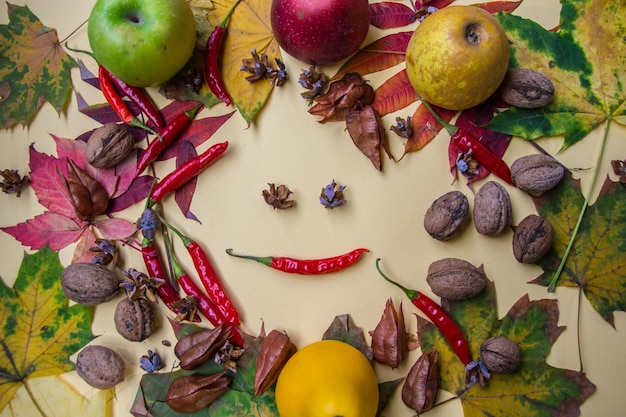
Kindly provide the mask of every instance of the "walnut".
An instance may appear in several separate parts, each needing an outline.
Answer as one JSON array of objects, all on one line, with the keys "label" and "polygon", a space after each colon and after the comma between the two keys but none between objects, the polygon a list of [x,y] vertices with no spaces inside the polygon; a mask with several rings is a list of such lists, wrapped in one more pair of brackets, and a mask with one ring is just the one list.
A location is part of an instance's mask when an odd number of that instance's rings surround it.
[{"label": "walnut", "polygon": [[114,272],[99,264],[91,263],[73,263],[64,269],[61,275],[61,283],[64,294],[71,300],[84,305],[97,305],[108,301],[114,298],[118,294],[120,281]]},{"label": "walnut", "polygon": [[480,359],[490,372],[497,373],[511,373],[517,368],[520,362],[521,353],[519,347],[515,342],[508,338],[503,336],[496,336],[488,339],[481,345],[480,352]]},{"label": "walnut", "polygon": [[551,224],[546,218],[536,215],[531,214],[523,219],[514,230],[513,239],[513,250],[515,258],[522,263],[534,263],[543,257],[551,248],[554,236],[554,230]]},{"label": "walnut", "polygon": [[549,155],[541,154],[533,154],[521,157],[514,161],[510,168],[513,182],[520,190],[533,194],[540,194],[553,188],[560,182],[564,175],[565,169],[558,161]]},{"label": "walnut", "polygon": [[114,123],[108,123],[94,130],[87,142],[85,149],[85,157],[88,163],[97,168],[109,168],[115,166],[126,158],[132,150],[135,144],[135,138],[125,126]]},{"label": "walnut", "polygon": [[469,203],[467,197],[459,191],[452,191],[445,194],[434,201],[425,214],[424,223],[424,227],[430,236],[438,240],[443,241],[449,241],[460,233],[465,224],[469,214]]},{"label": "walnut", "polygon": [[108,389],[113,387],[124,379],[125,364],[121,356],[115,351],[107,347],[98,345],[90,345],[81,350],[77,357],[76,364],[76,370],[78,375],[90,385],[99,389]]},{"label": "walnut", "polygon": [[536,108],[546,105],[551,102],[554,96],[554,85],[550,78],[540,72],[529,69],[514,69],[508,71],[502,84],[501,89],[501,97],[506,103],[518,108]]},{"label": "walnut", "polygon": [[473,220],[475,228],[479,233],[490,236],[496,236],[501,234],[509,228],[512,214],[512,207],[509,194],[505,188],[497,182],[489,181],[480,188],[475,197],[473,211]]},{"label": "walnut", "polygon": [[435,295],[452,300],[461,300],[470,298],[476,296],[482,291],[486,284],[486,279],[482,265],[478,268],[465,260],[454,258],[446,258],[433,262],[429,267],[426,281]]},{"label": "walnut", "polygon": [[121,336],[130,341],[143,341],[152,334],[155,327],[155,320],[152,305],[147,299],[143,298],[132,300],[129,298],[124,298],[117,305],[114,315],[114,320],[116,329]]}]

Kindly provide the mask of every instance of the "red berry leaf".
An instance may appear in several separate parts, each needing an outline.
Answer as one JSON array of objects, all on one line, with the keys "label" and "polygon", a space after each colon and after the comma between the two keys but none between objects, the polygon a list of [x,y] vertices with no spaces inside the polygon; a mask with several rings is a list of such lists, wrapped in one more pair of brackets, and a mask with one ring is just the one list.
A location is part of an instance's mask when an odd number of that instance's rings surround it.
[{"label": "red berry leaf", "polygon": [[122,240],[127,238],[137,231],[137,227],[135,224],[124,219],[109,217],[94,222],[94,224],[106,239],[111,240]]},{"label": "red berry leaf", "polygon": [[153,182],[153,177],[145,175],[134,179],[124,193],[110,200],[107,212],[110,213],[114,213],[119,212],[147,198],[148,194]]},{"label": "red berry leaf", "polygon": [[[430,111],[425,106],[419,105],[411,119],[412,135],[405,144],[405,149],[402,157],[408,153],[420,150],[435,138],[435,137],[443,127],[436,119]],[[456,112],[432,106],[442,119],[449,122],[456,113]]]},{"label": "red berry leaf", "polygon": [[483,3],[475,4],[475,6],[479,7],[493,14],[497,13],[501,11],[510,13],[517,9],[521,4],[522,0],[516,1],[492,1]]},{"label": "red berry leaf", "polygon": [[415,91],[409,81],[407,74],[406,69],[400,70],[400,72],[388,79],[375,90],[375,98],[371,105],[381,117],[406,107],[416,101],[417,97]]},{"label": "red berry leaf", "polygon": [[[182,187],[175,192],[175,200],[178,206],[185,217],[199,222],[199,220],[190,210],[192,200],[196,187],[197,181],[197,177],[194,177]],[[176,166],[177,168],[184,163],[197,155],[196,149],[189,141],[184,141],[179,144],[176,160]]]},{"label": "red berry leaf", "polygon": [[67,161],[35,151],[33,144],[30,147],[30,161],[29,165],[31,180],[31,186],[38,199],[38,202],[47,209],[57,214],[73,219],[77,219],[72,205],[65,190],[63,178],[67,177]]},{"label": "red berry leaf", "polygon": [[341,79],[345,74],[355,72],[364,75],[384,70],[392,67],[404,61],[406,49],[411,36],[413,32],[409,31],[387,35],[365,46],[345,63],[332,78],[331,81]]},{"label": "red berry leaf", "polygon": [[403,4],[395,2],[370,3],[371,24],[376,27],[383,29],[395,28],[405,26],[413,23],[416,21],[417,17],[415,10]]},{"label": "red berry leaf", "polygon": [[28,247],[33,250],[37,250],[49,246],[52,250],[57,251],[62,249],[78,239],[83,232],[83,227],[75,220],[64,215],[48,211],[45,212],[17,225],[8,227],[3,227],[2,230],[12,236],[23,245]]}]

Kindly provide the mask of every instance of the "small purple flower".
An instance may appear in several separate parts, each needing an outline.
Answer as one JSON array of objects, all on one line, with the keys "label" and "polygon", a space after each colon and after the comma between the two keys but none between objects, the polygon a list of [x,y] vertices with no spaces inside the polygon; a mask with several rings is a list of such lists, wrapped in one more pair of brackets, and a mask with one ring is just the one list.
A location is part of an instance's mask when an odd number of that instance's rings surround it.
[{"label": "small purple flower", "polygon": [[322,190],[320,197],[320,203],[326,208],[332,209],[346,204],[347,202],[344,198],[343,191],[347,186],[338,186],[333,178],[332,183],[325,186]]},{"label": "small purple flower", "polygon": [[148,350],[148,354],[143,356],[139,359],[140,367],[145,371],[151,373],[162,369],[162,364],[160,356],[156,353],[151,350]]},{"label": "small purple flower", "polygon": [[148,208],[143,211],[137,223],[139,229],[141,229],[142,233],[145,238],[150,240],[154,238],[156,231],[156,229],[160,226],[160,222],[153,210]]}]

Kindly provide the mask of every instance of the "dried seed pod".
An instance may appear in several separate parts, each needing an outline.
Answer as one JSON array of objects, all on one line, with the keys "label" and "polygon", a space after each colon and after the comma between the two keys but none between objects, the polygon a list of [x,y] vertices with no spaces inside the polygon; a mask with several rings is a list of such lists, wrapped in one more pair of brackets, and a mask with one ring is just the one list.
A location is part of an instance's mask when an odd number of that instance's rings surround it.
[{"label": "dried seed pod", "polygon": [[509,70],[506,75],[501,86],[501,96],[504,102],[515,107],[524,108],[537,108],[546,105],[552,101],[555,90],[554,85],[549,77],[538,71],[523,68]]},{"label": "dried seed pod", "polygon": [[90,385],[99,389],[108,389],[113,387],[124,379],[125,364],[122,358],[116,351],[104,346],[94,345],[90,345],[81,350],[77,356],[76,365],[77,374]]},{"label": "dried seed pod", "polygon": [[438,392],[439,386],[438,365],[439,357],[438,351],[434,350],[425,352],[420,356],[409,372],[404,383],[402,390],[402,400],[406,406],[420,413],[425,412],[431,409],[435,403]]},{"label": "dried seed pod", "polygon": [[532,214],[523,219],[514,230],[512,245],[515,258],[522,263],[534,263],[543,257],[551,248],[554,236],[554,230],[551,224],[545,217]]},{"label": "dried seed pod", "polygon": [[61,278],[61,283],[64,294],[71,300],[84,305],[97,305],[108,301],[112,299],[118,294],[120,281],[116,274],[104,266],[93,263],[73,263],[66,267],[62,273]]},{"label": "dried seed pod", "polygon": [[510,167],[512,179],[515,185],[521,190],[533,194],[540,194],[553,188],[560,182],[564,175],[565,169],[558,161],[549,155],[541,154],[532,154],[518,158]]},{"label": "dried seed pod", "polygon": [[376,361],[394,368],[398,368],[401,363],[406,357],[408,353],[408,340],[401,303],[397,313],[391,298],[388,299],[381,319],[372,333],[371,345],[373,350],[373,356]]},{"label": "dried seed pod", "polygon": [[180,339],[175,346],[174,353],[179,358],[181,368],[188,370],[195,369],[215,356],[215,354],[224,344],[230,336],[231,328],[220,325],[212,329],[206,329],[191,333]]},{"label": "dried seed pod", "polygon": [[105,188],[96,180],[78,166],[75,162],[68,158],[67,160],[68,166],[68,178],[63,180],[66,188],[69,194],[70,200],[76,215],[82,220],[89,220],[98,215],[105,213],[109,203],[109,196]]},{"label": "dried seed pod", "polygon": [[481,345],[480,352],[480,359],[484,364],[488,370],[494,373],[511,373],[519,366],[521,353],[518,344],[504,336],[496,336],[488,339]]},{"label": "dried seed pod", "polygon": [[424,218],[424,229],[434,238],[441,241],[449,241],[460,233],[464,226],[468,218],[469,212],[469,203],[467,197],[462,193],[458,191],[451,191],[436,199],[428,209]]},{"label": "dried seed pod", "polygon": [[152,334],[155,327],[155,320],[151,302],[144,298],[133,300],[124,297],[117,305],[114,315],[114,320],[116,329],[121,336],[130,341],[143,341]]},{"label": "dried seed pod", "polygon": [[496,236],[501,234],[509,228],[512,215],[512,207],[509,194],[505,188],[499,183],[492,181],[488,181],[477,192],[474,200],[473,215],[474,226],[479,233],[490,236]]},{"label": "dried seed pod", "polygon": [[467,261],[455,258],[444,258],[434,262],[429,267],[426,280],[432,291],[440,297],[452,300],[461,300],[470,298],[476,296],[482,291],[486,284],[486,279],[482,265],[478,268]]},{"label": "dried seed pod", "polygon": [[256,367],[254,383],[254,391],[256,396],[260,395],[276,383],[280,372],[291,356],[295,353],[297,349],[286,334],[274,329],[262,341],[256,361]]},{"label": "dried seed pod", "polygon": [[135,138],[124,125],[113,123],[108,123],[94,130],[88,140],[85,149],[85,157],[88,163],[97,168],[109,168],[115,166],[126,158],[132,150],[135,144]]},{"label": "dried seed pod", "polygon": [[225,375],[226,370],[212,375],[206,375],[194,374],[182,376],[173,381],[166,396],[166,403],[176,412],[181,413],[190,414],[205,408],[222,395],[228,391],[228,387],[232,379]]}]

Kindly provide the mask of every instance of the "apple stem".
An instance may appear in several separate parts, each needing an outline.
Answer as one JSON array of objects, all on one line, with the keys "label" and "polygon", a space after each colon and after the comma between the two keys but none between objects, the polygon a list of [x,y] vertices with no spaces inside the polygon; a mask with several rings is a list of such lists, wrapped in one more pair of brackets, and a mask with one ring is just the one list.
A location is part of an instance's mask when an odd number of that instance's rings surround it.
[{"label": "apple stem", "polygon": [[422,102],[431,113],[442,126],[447,130],[450,135],[450,136],[454,136],[459,130],[459,128],[458,127],[447,122],[440,117],[427,102],[421,99],[419,100],[422,101]]},{"label": "apple stem", "polygon": [[232,6],[227,13],[227,14],[223,20],[219,25],[220,27],[225,28],[230,18],[236,7],[240,2],[242,0],[236,0],[234,4]]},{"label": "apple stem", "polygon": [[69,46],[67,42],[65,43],[65,47],[69,50],[73,52],[86,54],[95,60],[98,65],[99,63],[95,56],[92,52],[86,50],[76,49],[73,48]]}]

